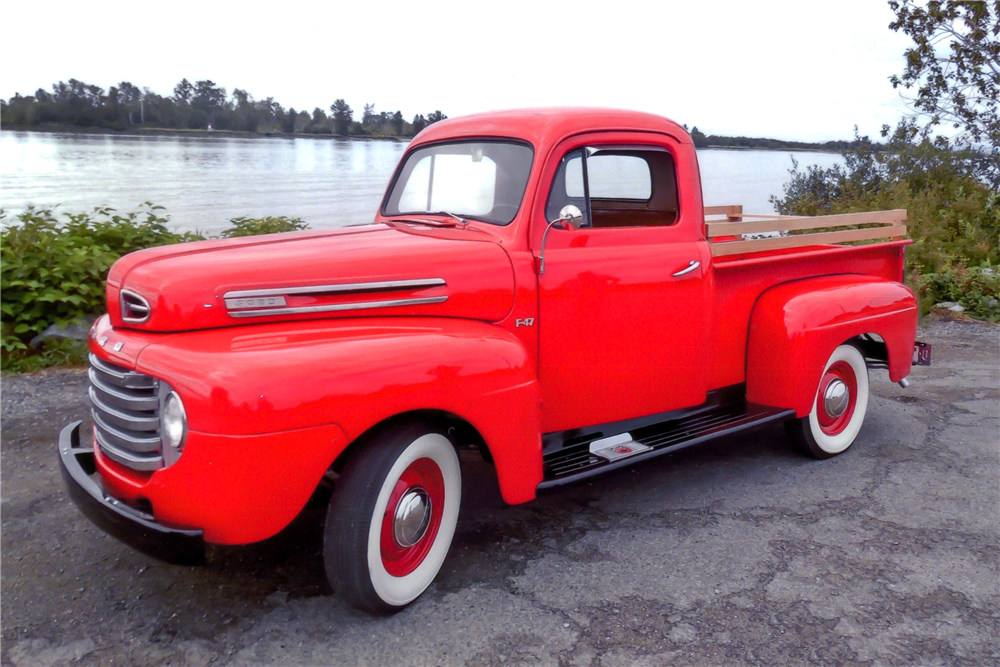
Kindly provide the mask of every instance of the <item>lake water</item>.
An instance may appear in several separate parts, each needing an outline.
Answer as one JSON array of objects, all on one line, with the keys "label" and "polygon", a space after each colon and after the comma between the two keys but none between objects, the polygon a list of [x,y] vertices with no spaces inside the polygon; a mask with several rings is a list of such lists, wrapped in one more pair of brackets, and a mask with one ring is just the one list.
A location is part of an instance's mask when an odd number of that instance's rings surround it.
[{"label": "lake water", "polygon": [[[406,143],[328,139],[137,136],[3,132],[0,138],[0,206],[9,217],[31,204],[73,213],[106,205],[127,212],[146,200],[165,207],[174,229],[219,232],[232,217],[279,215],[298,216],[316,228],[367,222],[373,217],[395,165],[405,150]],[[814,164],[826,167],[841,162],[840,155],[808,152],[708,150],[698,151],[706,205],[743,203],[745,212],[772,212],[768,197],[781,194],[793,156],[803,167]]]}]

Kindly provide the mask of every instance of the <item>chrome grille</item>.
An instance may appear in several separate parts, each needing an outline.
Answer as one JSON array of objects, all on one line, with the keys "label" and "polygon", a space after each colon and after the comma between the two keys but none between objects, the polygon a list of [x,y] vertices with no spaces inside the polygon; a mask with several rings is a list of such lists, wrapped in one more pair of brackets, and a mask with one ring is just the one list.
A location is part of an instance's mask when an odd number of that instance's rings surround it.
[{"label": "chrome grille", "polygon": [[89,358],[91,366],[88,372],[90,384],[88,392],[92,407],[95,439],[103,454],[110,459],[133,469],[147,471],[163,468],[159,413],[159,383],[155,378],[109,363],[91,354]]}]

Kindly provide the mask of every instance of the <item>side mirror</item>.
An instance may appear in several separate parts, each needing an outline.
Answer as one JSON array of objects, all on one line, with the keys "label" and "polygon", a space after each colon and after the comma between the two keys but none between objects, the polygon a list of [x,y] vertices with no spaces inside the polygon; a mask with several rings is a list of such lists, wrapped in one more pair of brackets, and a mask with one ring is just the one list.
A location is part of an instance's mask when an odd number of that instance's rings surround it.
[{"label": "side mirror", "polygon": [[561,210],[558,218],[549,222],[543,233],[542,242],[539,257],[539,275],[544,274],[545,264],[545,259],[544,255],[547,236],[552,227],[558,225],[564,230],[569,231],[579,230],[583,224],[583,216],[581,211],[576,205],[566,205]]},{"label": "side mirror", "polygon": [[563,207],[560,211],[558,221],[563,223],[564,230],[577,230],[581,228],[583,224],[583,216],[581,210],[576,206],[571,204]]}]

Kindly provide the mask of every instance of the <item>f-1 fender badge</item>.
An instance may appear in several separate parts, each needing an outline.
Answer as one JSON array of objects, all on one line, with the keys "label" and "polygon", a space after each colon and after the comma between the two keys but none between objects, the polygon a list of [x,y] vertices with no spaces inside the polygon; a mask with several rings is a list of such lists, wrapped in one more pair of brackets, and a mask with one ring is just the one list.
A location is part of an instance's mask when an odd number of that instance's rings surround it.
[{"label": "f-1 fender badge", "polygon": [[523,319],[516,319],[515,324],[516,327],[532,327],[535,321],[535,318],[525,318]]},{"label": "f-1 fender badge", "polygon": [[120,351],[123,347],[124,343],[120,341],[121,342],[117,342],[112,349],[116,352]]},{"label": "f-1 fender badge", "polygon": [[108,340],[108,336],[103,336],[98,340],[99,345],[103,348],[107,342]]}]

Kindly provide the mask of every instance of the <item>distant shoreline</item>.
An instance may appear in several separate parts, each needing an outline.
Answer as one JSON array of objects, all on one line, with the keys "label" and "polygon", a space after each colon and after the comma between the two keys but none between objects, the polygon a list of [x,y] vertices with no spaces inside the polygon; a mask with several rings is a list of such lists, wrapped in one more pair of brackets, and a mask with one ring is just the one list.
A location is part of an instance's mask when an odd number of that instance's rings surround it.
[{"label": "distant shoreline", "polygon": [[108,128],[50,124],[43,126],[3,126],[3,132],[22,132],[48,134],[109,135],[126,137],[159,136],[212,138],[299,138],[374,141],[385,141],[397,143],[408,143],[413,137],[393,136],[376,136],[354,135],[349,136],[333,134],[316,133],[250,132],[242,131],[163,128],[131,128],[127,130],[116,130]]},{"label": "distant shoreline", "polygon": [[771,147],[737,146],[709,145],[696,149],[699,150],[745,151],[763,151],[786,152],[802,152],[832,154],[838,155],[842,152],[836,149],[816,148],[786,147]]},{"label": "distant shoreline", "polygon": [[[386,136],[343,135],[327,134],[268,132],[247,132],[243,131],[158,128],[134,128],[127,130],[115,130],[107,128],[54,125],[46,126],[15,126],[2,128],[6,132],[21,132],[51,134],[106,135],[128,137],[158,136],[211,138],[215,139],[234,138],[282,138],[291,139],[298,138],[352,141],[384,141],[396,143],[409,143],[414,137]],[[814,147],[776,147],[708,145],[697,150],[751,151],[800,152],[839,154],[839,150]]]}]

